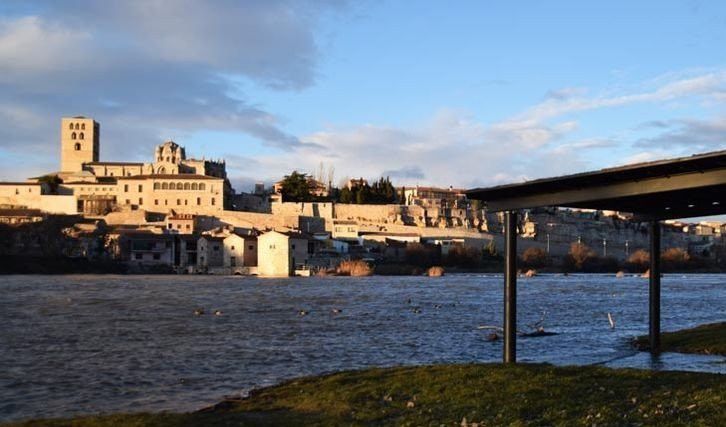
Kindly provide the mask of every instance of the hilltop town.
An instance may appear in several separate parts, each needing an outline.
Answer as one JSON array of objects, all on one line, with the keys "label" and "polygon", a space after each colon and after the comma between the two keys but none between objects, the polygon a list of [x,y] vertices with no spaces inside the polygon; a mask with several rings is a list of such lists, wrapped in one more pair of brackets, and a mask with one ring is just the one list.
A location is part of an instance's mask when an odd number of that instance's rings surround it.
[{"label": "hilltop town", "polygon": [[[502,245],[502,217],[467,199],[465,190],[449,187],[394,186],[389,179],[349,179],[339,185],[293,171],[268,188],[259,183],[252,193],[236,192],[228,180],[225,161],[189,158],[183,146],[168,140],[153,148],[153,156],[148,163],[100,160],[101,126],[94,119],[80,116],[61,119],[60,135],[60,170],[19,182],[0,182],[0,252],[7,261],[30,257],[121,266],[127,271],[255,275],[273,277],[333,272],[345,261],[358,260],[377,267],[380,272],[414,272],[420,270],[395,266],[422,267],[441,264],[456,269],[475,269],[497,261]],[[626,262],[634,263],[648,246],[647,229],[623,212],[552,209],[526,211],[518,228],[523,261],[539,268],[569,261],[572,268],[582,268],[589,256],[591,268],[608,269]],[[663,243],[682,264],[696,259],[699,267],[724,265],[726,227],[720,222],[683,223],[671,220],[664,225]]]}]

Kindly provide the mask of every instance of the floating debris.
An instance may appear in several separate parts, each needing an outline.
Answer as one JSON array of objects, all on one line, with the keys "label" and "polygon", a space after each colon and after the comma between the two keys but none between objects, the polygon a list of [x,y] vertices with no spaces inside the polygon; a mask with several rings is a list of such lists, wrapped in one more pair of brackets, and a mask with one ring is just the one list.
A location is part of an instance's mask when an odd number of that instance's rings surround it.
[{"label": "floating debris", "polygon": [[198,308],[194,310],[193,313],[195,316],[200,316],[204,314],[205,313],[204,309],[200,308]]}]

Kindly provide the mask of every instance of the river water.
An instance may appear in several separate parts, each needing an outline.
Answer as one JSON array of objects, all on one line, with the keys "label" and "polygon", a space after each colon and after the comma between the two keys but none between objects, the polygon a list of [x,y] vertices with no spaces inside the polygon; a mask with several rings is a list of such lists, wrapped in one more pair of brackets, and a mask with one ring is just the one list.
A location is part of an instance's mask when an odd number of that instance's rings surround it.
[{"label": "river water", "polygon": [[[228,395],[240,395],[255,387],[271,385],[293,377],[366,367],[461,362],[489,362],[501,360],[502,343],[484,340],[489,331],[476,328],[481,325],[502,325],[502,275],[451,275],[441,278],[405,277],[260,279],[247,277],[175,276],[0,276],[0,421],[104,412],[161,411],[190,411],[216,402]],[[725,357],[665,354],[657,358],[631,350],[629,338],[647,332],[648,280],[634,277],[617,279],[612,275],[544,275],[519,281],[519,329],[527,330],[544,315],[544,326],[556,336],[518,339],[519,361],[703,371],[726,373]],[[668,331],[724,319],[726,304],[726,275],[665,275],[662,284],[662,329]],[[606,313],[610,312],[617,326],[611,330]],[[195,316],[198,307],[206,312]]]}]

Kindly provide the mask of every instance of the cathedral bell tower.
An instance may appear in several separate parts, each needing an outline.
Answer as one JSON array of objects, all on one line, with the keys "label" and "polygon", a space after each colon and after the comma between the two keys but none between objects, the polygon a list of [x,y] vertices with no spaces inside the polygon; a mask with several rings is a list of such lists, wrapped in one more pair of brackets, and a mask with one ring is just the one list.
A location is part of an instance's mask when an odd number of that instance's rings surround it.
[{"label": "cathedral bell tower", "polygon": [[90,118],[79,116],[70,118],[61,118],[61,172],[79,172],[83,170],[83,163],[99,162],[100,130],[99,123]]}]

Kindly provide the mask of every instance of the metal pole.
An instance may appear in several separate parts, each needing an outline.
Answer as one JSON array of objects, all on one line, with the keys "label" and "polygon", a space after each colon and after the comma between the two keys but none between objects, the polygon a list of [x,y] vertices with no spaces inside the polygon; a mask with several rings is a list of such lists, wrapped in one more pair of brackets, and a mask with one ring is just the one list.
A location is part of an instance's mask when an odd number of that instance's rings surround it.
[{"label": "metal pole", "polygon": [[661,265],[660,255],[661,243],[661,231],[659,221],[652,221],[650,224],[650,263],[649,286],[649,338],[650,350],[652,354],[660,354],[660,305]]},{"label": "metal pole", "polygon": [[507,211],[505,218],[505,267],[504,278],[505,282],[504,291],[504,336],[503,359],[503,363],[516,363],[516,306],[517,254],[516,248],[517,230],[517,218],[518,216],[516,211]]}]

